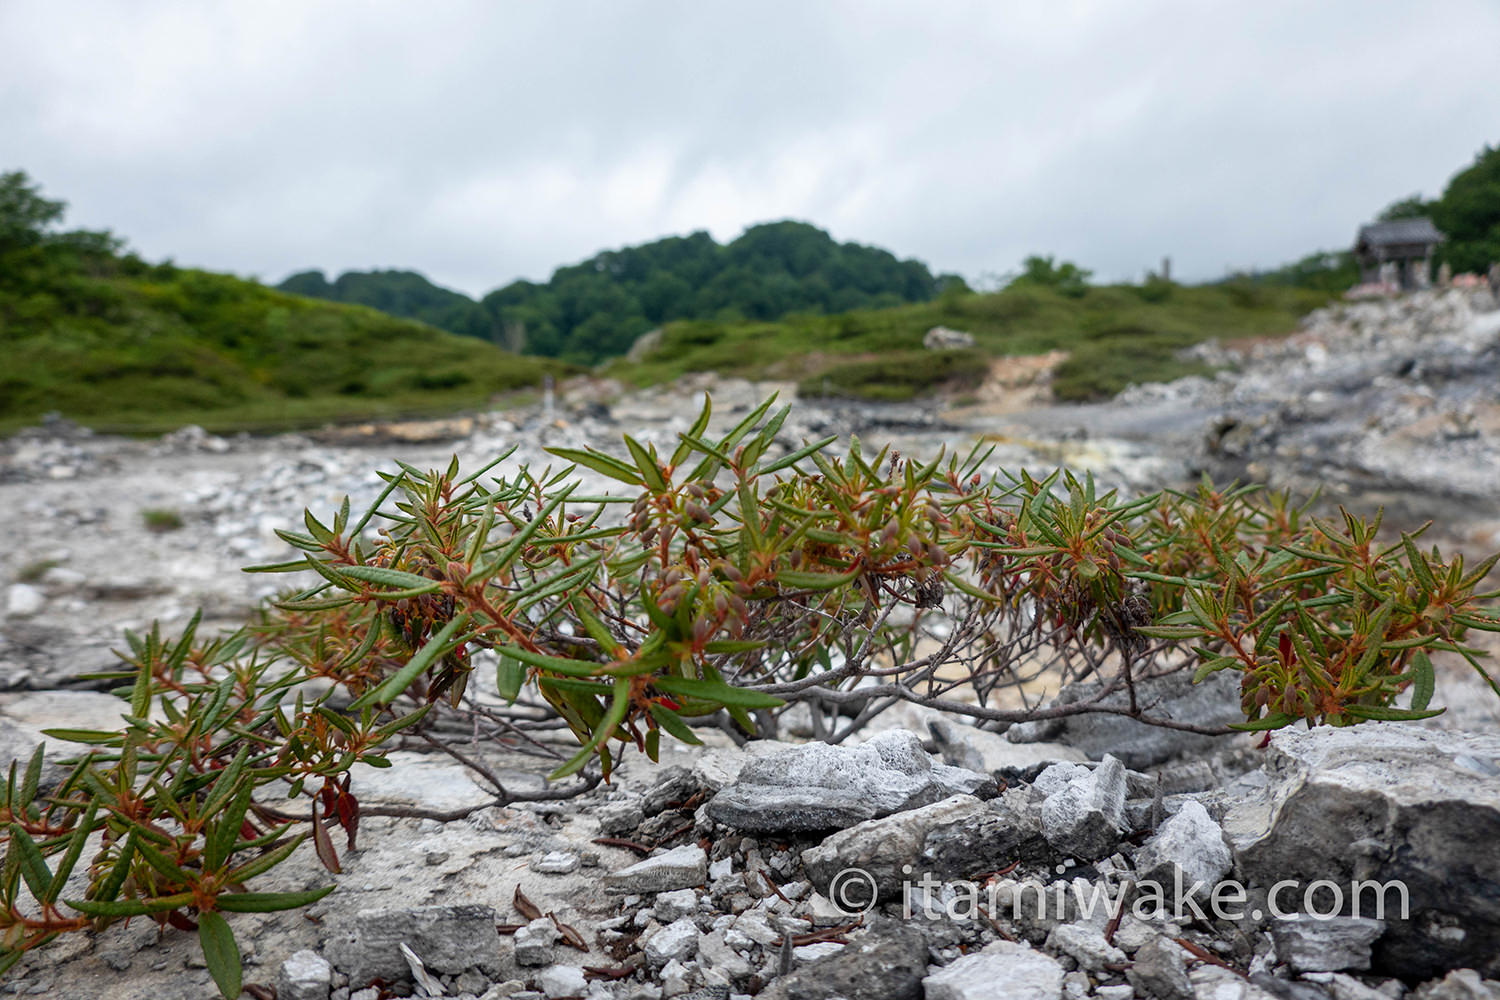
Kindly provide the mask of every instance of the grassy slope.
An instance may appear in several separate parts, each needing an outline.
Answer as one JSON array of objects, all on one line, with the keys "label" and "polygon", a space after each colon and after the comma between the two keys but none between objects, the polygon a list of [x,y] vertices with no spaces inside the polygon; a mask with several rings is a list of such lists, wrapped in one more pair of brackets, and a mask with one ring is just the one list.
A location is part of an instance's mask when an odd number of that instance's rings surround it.
[{"label": "grassy slope", "polygon": [[[919,394],[940,382],[957,387],[979,381],[990,357],[1033,354],[1060,348],[1074,353],[1058,370],[1054,390],[1062,400],[1104,398],[1135,382],[1167,380],[1203,370],[1175,358],[1175,351],[1206,339],[1285,334],[1295,330],[1299,316],[1327,302],[1329,295],[1298,289],[1231,284],[1172,288],[1163,301],[1149,302],[1132,286],[1093,287],[1076,299],[1045,288],[1014,288],[994,294],[948,297],[931,303],[835,316],[792,317],[777,323],[680,322],[666,326],[661,347],[639,363],[616,362],[610,373],[642,386],[691,371],[798,380],[804,392],[841,394],[873,399],[905,399]],[[926,330],[942,325],[970,332],[977,342],[973,351],[930,352],[920,346]]]},{"label": "grassy slope", "polygon": [[433,414],[480,405],[496,394],[537,385],[544,372],[560,368],[555,363],[512,355],[490,345],[368,309],[292,296],[226,275],[162,266],[54,273],[23,291],[0,286],[0,431],[14,430],[51,410],[100,429],[153,432],[197,422],[211,429],[272,431],[336,420]]}]

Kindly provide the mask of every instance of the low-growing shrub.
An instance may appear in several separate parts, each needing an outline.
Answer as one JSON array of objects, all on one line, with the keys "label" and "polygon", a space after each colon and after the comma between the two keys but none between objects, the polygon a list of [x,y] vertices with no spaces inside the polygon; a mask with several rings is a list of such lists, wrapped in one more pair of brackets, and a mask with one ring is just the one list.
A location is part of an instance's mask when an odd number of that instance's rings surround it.
[{"label": "low-growing shrub", "polygon": [[[840,742],[888,707],[906,701],[1002,724],[1102,712],[1199,733],[1227,730],[1181,723],[1134,696],[1138,681],[1181,671],[1238,673],[1247,730],[1432,716],[1433,651],[1464,656],[1495,686],[1464,638],[1471,629],[1500,630],[1478,588],[1500,556],[1472,565],[1419,547],[1414,537],[1378,538],[1379,518],[1316,519],[1286,496],[1245,487],[1123,498],[1069,474],[985,476],[983,453],[924,461],[824,438],[784,454],[776,439],[787,413],[764,403],[726,433],[709,439],[709,405],[669,453],[625,437],[623,452],[550,448],[563,466],[494,474],[504,455],[477,471],[398,469],[370,510],[354,520],[347,500],[327,523],[308,511],[303,530],[280,533],[302,556],[251,571],[301,574],[312,582],[272,603],[252,628],[215,639],[131,635],[118,680],[125,725],[118,732],[49,731],[84,748],[55,788],[42,788],[42,751],[0,786],[5,861],[0,876],[0,972],[57,935],[141,917],[198,933],[209,969],[227,998],[242,989],[239,952],[225,914],[302,906],[329,892],[261,893],[247,884],[288,858],[307,837],[326,868],[340,870],[334,828],[352,848],[362,815],[466,815],[361,806],[348,774],[357,761],[379,766],[396,740],[421,740],[474,768],[499,804],[525,798],[448,742],[437,722],[461,713],[465,731],[509,737],[561,720],[578,742],[533,797],[561,798],[592,786],[632,749],[655,760],[663,734],[692,744],[701,725],[771,735],[785,706],[804,701],[820,737]],[[1045,677],[1053,687],[1089,677],[1098,692],[1067,704],[1006,706],[1000,694]],[[579,465],[621,486],[589,496],[574,475]],[[509,710],[470,695],[489,683]]]}]

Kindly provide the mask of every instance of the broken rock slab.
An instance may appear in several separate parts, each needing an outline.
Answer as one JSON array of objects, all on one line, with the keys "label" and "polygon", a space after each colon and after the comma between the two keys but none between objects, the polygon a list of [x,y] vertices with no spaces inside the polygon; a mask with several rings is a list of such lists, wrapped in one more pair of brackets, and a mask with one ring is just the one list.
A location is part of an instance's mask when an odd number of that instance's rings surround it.
[{"label": "broken rock slab", "polygon": [[1303,913],[1273,921],[1270,928],[1278,959],[1286,964],[1294,973],[1319,972],[1360,971],[1370,969],[1371,947],[1386,929],[1386,921],[1367,917],[1336,917],[1320,918]]},{"label": "broken rock slab", "polygon": [[990,776],[933,762],[914,732],[891,729],[854,748],[817,743],[807,744],[747,761],[733,782],[721,789],[707,805],[708,817],[734,829],[758,834],[843,829],[859,822],[934,803],[955,794],[993,794],[994,783]]},{"label": "broken rock slab", "polygon": [[605,876],[604,883],[606,890],[614,895],[656,893],[701,886],[707,881],[708,873],[707,853],[696,844],[688,844],[642,860],[618,872]]},{"label": "broken rock slab", "polygon": [[[988,803],[970,795],[957,795],[926,806],[867,821],[838,832],[803,852],[802,861],[817,888],[847,913],[861,912],[872,889],[883,899],[901,898],[903,884],[930,875],[939,879],[964,878],[976,872],[999,869],[1022,855],[1033,856],[1042,839],[1037,810],[1025,801],[1025,791],[1016,790]],[[857,870],[865,874],[852,881],[846,872]]]},{"label": "broken rock slab", "polygon": [[[1266,888],[1285,878],[1306,884],[1328,878],[1343,887],[1347,913],[1356,880],[1388,886],[1361,890],[1357,915],[1387,919],[1386,933],[1373,946],[1373,969],[1411,981],[1437,977],[1454,968],[1473,968],[1488,978],[1500,977],[1500,782],[1493,777],[1500,764],[1500,737],[1436,730],[1405,723],[1372,722],[1346,728],[1321,727],[1307,732],[1280,731],[1272,735],[1265,768],[1270,780],[1261,796],[1237,801],[1222,820],[1242,881]],[[1400,886],[1406,890],[1409,918],[1400,919]]]},{"label": "broken rock slab", "polygon": [[335,968],[347,975],[352,988],[364,987],[377,978],[393,982],[409,977],[410,970],[399,945],[406,944],[430,972],[456,975],[474,967],[492,975],[501,972],[496,910],[484,905],[422,907],[409,909],[365,909],[335,926],[325,948]]}]

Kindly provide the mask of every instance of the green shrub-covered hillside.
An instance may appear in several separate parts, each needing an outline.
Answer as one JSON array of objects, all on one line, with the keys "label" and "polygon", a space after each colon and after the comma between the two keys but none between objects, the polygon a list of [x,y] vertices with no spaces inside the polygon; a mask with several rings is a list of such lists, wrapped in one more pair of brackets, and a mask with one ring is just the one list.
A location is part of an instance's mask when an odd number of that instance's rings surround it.
[{"label": "green shrub-covered hillside", "polygon": [[132,431],[165,430],[191,422],[218,429],[271,430],[332,420],[433,413],[483,403],[496,393],[536,385],[552,362],[514,356],[491,345],[361,307],[329,303],[283,293],[231,276],[144,262],[107,233],[53,231],[63,205],[42,199],[23,173],[0,174],[0,343],[6,360],[0,367],[0,430],[34,422],[50,410],[95,427]]},{"label": "green shrub-covered hillside", "polygon": [[[1180,349],[1207,339],[1286,334],[1296,329],[1299,317],[1329,300],[1328,292],[1290,287],[1269,287],[1240,282],[1209,286],[1182,286],[1159,282],[1142,286],[1048,286],[1019,281],[1001,292],[977,295],[952,289],[933,302],[830,316],[802,315],[765,323],[682,322],[666,325],[659,346],[639,363],[617,362],[612,372],[642,386],[691,371],[798,380],[801,392],[888,400],[909,398],[944,386],[958,390],[982,379],[992,358],[1065,349],[1072,354],[1059,368],[1053,390],[1061,400],[1077,401],[1109,397],[1131,383],[1167,380],[1204,370],[1175,356]],[[976,339],[972,350],[928,351],[921,345],[926,332],[937,325],[968,332]]]}]

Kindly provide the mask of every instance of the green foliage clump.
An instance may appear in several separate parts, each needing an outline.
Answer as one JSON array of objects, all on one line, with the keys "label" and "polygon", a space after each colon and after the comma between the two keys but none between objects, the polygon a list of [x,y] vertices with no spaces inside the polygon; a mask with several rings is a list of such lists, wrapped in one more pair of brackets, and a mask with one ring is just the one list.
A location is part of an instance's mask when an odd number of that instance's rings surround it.
[{"label": "green foliage clump", "polygon": [[1051,288],[1066,296],[1076,298],[1086,293],[1092,272],[1081,268],[1071,262],[1056,263],[1054,256],[1031,255],[1022,262],[1022,272],[1010,282],[1012,286],[1023,287],[1029,286]]},{"label": "green foliage clump", "polygon": [[0,428],[32,423],[50,410],[106,430],[152,431],[197,423],[209,428],[276,430],[333,420],[437,413],[486,403],[493,395],[535,385],[555,364],[524,358],[411,321],[398,320],[371,309],[326,303],[278,292],[236,277],[143,262],[107,233],[53,233],[62,203],[44,201],[22,173],[0,175],[0,344],[7,360],[0,372]]},{"label": "green foliage clump", "polygon": [[[709,438],[709,403],[669,454],[626,437],[621,452],[550,448],[567,466],[491,475],[505,455],[474,471],[399,469],[367,513],[353,522],[347,498],[327,524],[307,511],[304,531],[279,532],[302,556],[250,571],[306,574],[312,582],[276,601],[253,628],[213,640],[131,635],[123,669],[99,678],[120,682],[124,725],[119,731],[50,730],[48,736],[84,747],[54,788],[42,790],[43,751],[0,785],[0,973],[55,937],[138,917],[196,933],[224,997],[242,990],[241,956],[226,914],[302,907],[331,890],[267,894],[246,884],[288,859],[307,838],[329,872],[341,869],[334,828],[353,848],[363,808],[348,775],[354,763],[385,765],[384,748],[407,733],[443,748],[440,712],[506,722],[468,695],[480,649],[493,658],[495,692],[534,725],[541,710],[564,722],[578,743],[549,778],[585,777],[532,795],[553,798],[590,787],[632,749],[657,760],[662,735],[693,744],[699,724],[771,733],[784,706],[806,700],[827,739],[840,740],[901,700],[1002,723],[1103,711],[1182,729],[1150,704],[1104,700],[1133,692],[1135,680],[1191,670],[1196,680],[1226,669],[1240,674],[1245,730],[1432,716],[1433,651],[1466,656],[1500,694],[1464,639],[1470,629],[1500,630],[1478,587],[1500,556],[1473,567],[1417,546],[1414,536],[1381,543],[1376,520],[1319,521],[1284,496],[1249,488],[1156,494],[1129,501],[1066,473],[985,477],[982,454],[924,462],[825,438],[778,456],[777,435],[788,414],[766,401],[724,434]],[[1054,685],[1089,678],[1103,684],[1102,697],[1051,708],[1000,708],[996,694],[1045,677]],[[613,494],[587,496],[573,474],[580,465],[625,487]],[[517,800],[488,770],[451,751],[493,785],[497,803]],[[832,703],[854,713],[825,719],[816,706]],[[269,803],[300,798],[306,813]],[[366,533],[378,512],[392,527]]]},{"label": "green foliage clump", "polygon": [[180,513],[175,510],[152,508],[141,511],[143,523],[148,530],[159,533],[179,530],[183,528],[185,523]]},{"label": "green foliage clump", "polygon": [[877,401],[905,401],[940,388],[955,390],[974,387],[982,382],[989,369],[989,359],[982,351],[970,349],[936,351],[922,350],[893,352],[874,359],[856,359],[833,364],[818,374],[806,377],[798,385],[798,394],[804,397],[845,396]]}]

